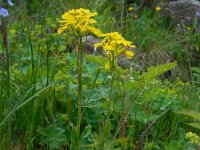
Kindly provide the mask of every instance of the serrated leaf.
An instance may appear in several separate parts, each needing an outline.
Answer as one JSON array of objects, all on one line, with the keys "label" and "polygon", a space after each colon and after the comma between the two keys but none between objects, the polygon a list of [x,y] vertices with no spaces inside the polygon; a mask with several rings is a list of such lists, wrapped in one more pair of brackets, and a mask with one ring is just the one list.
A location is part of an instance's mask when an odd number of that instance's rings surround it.
[{"label": "serrated leaf", "polygon": [[165,72],[174,68],[177,64],[176,62],[171,62],[173,63],[162,64],[158,66],[154,67],[154,66],[149,67],[147,70],[148,71],[141,74],[143,75],[139,76],[140,81],[139,79],[139,81],[135,81],[131,83],[131,87],[134,88],[144,88],[144,86],[150,84],[155,78],[159,76]]},{"label": "serrated leaf", "polygon": [[175,62],[171,62],[173,63],[162,64],[158,66],[154,67],[155,66],[152,66],[147,69],[148,71],[144,73],[142,73],[141,77],[147,82],[153,78],[157,77],[167,71],[170,70],[176,66],[178,64]]},{"label": "serrated leaf", "polygon": [[42,138],[41,136],[42,140],[42,143],[45,144],[49,143],[51,149],[58,148],[60,148],[66,143],[67,139],[65,132],[65,130],[61,128],[57,127],[54,125],[51,126],[45,129],[43,129],[40,131]]}]

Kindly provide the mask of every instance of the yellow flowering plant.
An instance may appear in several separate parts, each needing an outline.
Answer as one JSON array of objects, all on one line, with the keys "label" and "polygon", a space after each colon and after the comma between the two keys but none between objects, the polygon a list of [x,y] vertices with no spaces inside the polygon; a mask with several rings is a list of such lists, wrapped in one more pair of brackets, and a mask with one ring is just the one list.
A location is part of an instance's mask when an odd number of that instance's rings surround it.
[{"label": "yellow flowering plant", "polygon": [[93,13],[89,11],[91,10],[81,8],[79,9],[73,9],[66,12],[62,15],[62,19],[64,19],[60,21],[61,24],[58,30],[58,34],[60,34],[64,32],[66,30],[72,31],[76,33],[87,34],[89,32],[91,32],[97,35],[101,34],[101,31],[94,27],[92,26],[98,22],[93,18],[93,17],[97,15],[97,13],[95,12]]},{"label": "yellow flowering plant", "polygon": [[[137,47],[132,43],[133,42],[127,41],[117,32],[110,32],[112,33],[103,34],[99,35],[104,38],[103,39],[101,42],[97,43],[93,46],[97,47],[95,48],[102,47],[104,51],[105,50],[110,60],[110,63],[119,56],[124,54],[127,58],[128,59],[132,59],[132,58],[134,55],[134,53],[129,49]],[[106,67],[108,69],[110,65],[111,64],[106,64],[105,68]]]},{"label": "yellow flowering plant", "polygon": [[[131,50],[131,48],[135,48],[136,47],[132,42],[125,40],[122,36],[122,35],[117,32],[110,32],[112,33],[102,34],[99,36],[103,38],[99,43],[97,43],[93,45],[97,48],[101,46],[108,56],[109,60],[109,62],[105,64],[105,68],[108,69],[110,69],[110,74],[111,80],[110,78],[110,83],[109,100],[108,100],[106,105],[108,109],[107,108],[106,115],[106,119],[105,126],[104,137],[106,137],[108,132],[107,133],[107,129],[109,132],[111,126],[110,117],[111,110],[113,110],[115,106],[115,101],[113,98],[113,92],[115,76],[119,74],[116,73],[117,64],[117,60],[119,56],[124,55],[128,58],[126,59],[133,59],[131,58],[135,55],[134,54]],[[122,100],[123,110],[122,115],[124,118],[125,110],[125,100],[124,102],[125,96]],[[120,131],[124,136],[125,131],[120,129]],[[123,122],[122,126],[125,127],[125,125]],[[120,78],[119,75],[118,78]]]},{"label": "yellow flowering plant", "polygon": [[[122,55],[125,55],[127,59],[132,59],[134,55],[134,54],[131,49],[136,47],[135,46],[132,42],[125,40],[122,36],[122,35],[117,32],[113,32],[104,34],[101,31],[94,27],[94,25],[98,22],[93,18],[98,14],[95,12],[93,13],[89,11],[91,10],[81,8],[79,9],[74,9],[70,10],[62,15],[62,19],[64,19],[60,21],[61,24],[58,30],[58,34],[62,33],[66,30],[73,33],[77,39],[78,41],[79,46],[77,56],[77,62],[76,64],[78,76],[78,104],[77,102],[78,109],[77,130],[76,128],[77,134],[77,141],[80,140],[80,128],[82,112],[82,105],[81,105],[83,97],[82,91],[82,87],[84,86],[82,83],[82,76],[83,72],[82,68],[83,54],[82,36],[88,34],[88,33],[92,33],[101,38],[103,39],[98,43],[94,44],[95,48],[102,47],[109,59],[105,66],[106,69],[110,69],[111,78],[110,83],[109,99],[106,102],[106,117],[105,128],[102,136],[106,138],[111,128],[110,114],[114,107],[115,100],[114,99],[113,92],[115,76],[116,75],[117,61],[118,57]],[[125,108],[125,104],[124,100],[122,100],[123,106],[124,104],[123,108]],[[76,143],[79,150],[80,147],[80,143]],[[126,114],[124,110],[122,114]],[[124,123],[123,126],[125,126]]]},{"label": "yellow flowering plant", "polygon": [[78,109],[77,115],[78,114],[77,120],[76,131],[77,143],[75,144],[77,147],[77,149],[80,149],[80,143],[78,142],[80,139],[80,130],[82,114],[82,103],[83,95],[82,88],[83,90],[82,76],[83,72],[82,68],[83,60],[83,45],[82,36],[87,34],[90,32],[97,35],[101,35],[101,31],[94,27],[94,23],[95,25],[97,22],[93,17],[97,15],[97,13],[95,12],[93,13],[89,11],[91,10],[81,8],[79,9],[73,9],[66,12],[62,15],[62,20],[59,22],[61,23],[59,28],[58,29],[58,34],[60,34],[64,32],[66,30],[73,33],[75,37],[78,42],[78,48],[76,65],[78,77],[78,99],[77,103]]}]

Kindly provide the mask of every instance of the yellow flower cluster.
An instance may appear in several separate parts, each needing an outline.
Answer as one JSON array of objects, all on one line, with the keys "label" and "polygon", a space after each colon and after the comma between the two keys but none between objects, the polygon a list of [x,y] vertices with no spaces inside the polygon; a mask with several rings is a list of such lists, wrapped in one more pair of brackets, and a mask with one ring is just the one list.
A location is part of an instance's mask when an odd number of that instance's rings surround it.
[{"label": "yellow flower cluster", "polygon": [[130,41],[126,41],[118,32],[113,32],[105,34],[104,34],[99,30],[92,26],[97,23],[95,19],[92,18],[98,14],[96,12],[92,13],[87,9],[80,8],[75,10],[73,9],[67,12],[62,15],[62,21],[60,21],[61,25],[59,29],[58,30],[58,34],[60,34],[64,31],[67,30],[72,31],[76,33],[81,33],[82,35],[85,33],[91,32],[99,37],[103,38],[103,40],[101,42],[97,43],[94,45],[96,48],[101,47],[105,50],[110,59],[113,60],[113,58],[115,58],[123,54],[129,59],[131,59],[134,55],[134,54],[130,49],[136,47]]},{"label": "yellow flower cluster", "polygon": [[80,8],[80,9],[73,10],[75,9],[70,10],[62,15],[62,21],[60,21],[61,24],[59,29],[58,30],[58,34],[60,34],[65,30],[72,30],[78,32],[84,33],[91,32],[97,35],[102,34],[100,33],[102,32],[91,25],[96,24],[96,20],[92,18],[98,14],[96,12],[92,13],[87,9]]},{"label": "yellow flower cluster", "polygon": [[117,32],[110,32],[112,33],[102,34],[101,33],[101,37],[103,37],[103,40],[100,42],[95,44],[94,46],[97,48],[101,46],[107,53],[108,55],[112,57],[111,54],[115,55],[113,56],[116,57],[117,57],[123,54],[125,54],[128,59],[131,59],[134,55],[134,53],[129,49],[131,48],[135,48],[135,45],[131,44],[133,43],[129,41],[127,41]]},{"label": "yellow flower cluster", "polygon": [[160,6],[156,6],[155,9],[156,11],[160,11],[161,9],[161,7]]},{"label": "yellow flower cluster", "polygon": [[129,7],[128,10],[129,11],[133,11],[135,9],[133,7]]},{"label": "yellow flower cluster", "polygon": [[189,133],[186,133],[186,137],[194,144],[198,144],[196,145],[200,146],[200,137],[196,134],[191,132],[187,132]]}]

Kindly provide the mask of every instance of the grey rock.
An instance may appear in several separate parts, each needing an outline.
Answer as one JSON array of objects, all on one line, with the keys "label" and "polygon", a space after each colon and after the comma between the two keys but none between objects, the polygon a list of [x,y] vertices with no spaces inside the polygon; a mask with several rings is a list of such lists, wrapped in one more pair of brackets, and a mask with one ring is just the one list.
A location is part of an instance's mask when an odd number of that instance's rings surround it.
[{"label": "grey rock", "polygon": [[94,46],[94,44],[100,42],[100,39],[92,36],[85,36],[81,38],[83,39],[82,40],[84,47],[85,53],[88,54],[98,55],[102,53],[102,50],[99,48],[96,49]]},{"label": "grey rock", "polygon": [[200,1],[194,0],[172,0],[163,4],[163,10],[162,12],[164,16],[171,16],[177,24],[181,25],[181,27],[184,26],[191,26],[195,27],[200,28]]}]

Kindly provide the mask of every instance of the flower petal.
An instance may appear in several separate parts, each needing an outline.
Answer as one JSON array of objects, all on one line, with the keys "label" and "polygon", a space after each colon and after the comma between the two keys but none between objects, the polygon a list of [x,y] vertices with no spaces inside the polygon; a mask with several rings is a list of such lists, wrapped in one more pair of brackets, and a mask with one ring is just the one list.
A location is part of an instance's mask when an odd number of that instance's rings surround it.
[{"label": "flower petal", "polygon": [[0,8],[0,15],[4,16],[2,17],[7,17],[9,15],[8,10],[4,8]]},{"label": "flower petal", "polygon": [[11,6],[13,6],[14,5],[12,1],[11,0],[7,0],[8,4]]},{"label": "flower petal", "polygon": [[62,26],[64,27],[60,27],[57,32],[59,34],[60,34],[68,27],[66,26]]},{"label": "flower petal", "polygon": [[126,55],[127,59],[133,59],[131,58],[135,55],[134,54],[132,51],[126,50],[124,54]]}]

